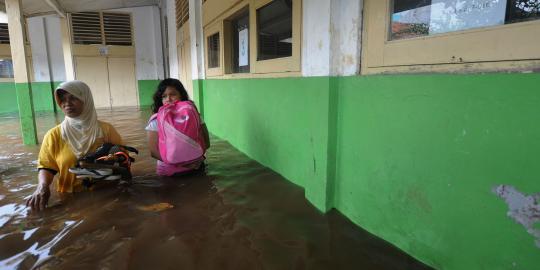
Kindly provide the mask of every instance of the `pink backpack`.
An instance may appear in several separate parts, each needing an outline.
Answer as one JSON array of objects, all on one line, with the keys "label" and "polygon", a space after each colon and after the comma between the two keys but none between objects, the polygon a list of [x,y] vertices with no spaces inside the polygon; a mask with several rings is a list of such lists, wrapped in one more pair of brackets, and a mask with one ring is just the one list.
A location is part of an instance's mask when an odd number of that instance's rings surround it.
[{"label": "pink backpack", "polygon": [[204,153],[206,148],[202,137],[200,133],[201,127],[201,123],[199,114],[194,104],[190,101],[178,101],[173,104],[167,104],[162,106],[157,113],[151,119],[157,118],[159,151],[163,162],[167,164],[180,166],[184,164],[189,164],[204,159]]}]

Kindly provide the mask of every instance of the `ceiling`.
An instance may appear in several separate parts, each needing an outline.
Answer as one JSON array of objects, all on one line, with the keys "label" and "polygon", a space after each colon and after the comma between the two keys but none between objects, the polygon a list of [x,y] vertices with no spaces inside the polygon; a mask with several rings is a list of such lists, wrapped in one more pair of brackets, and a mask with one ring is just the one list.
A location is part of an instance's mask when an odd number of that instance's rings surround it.
[{"label": "ceiling", "polygon": [[[94,11],[141,6],[158,5],[161,0],[21,0],[23,12],[26,17],[29,17],[57,13],[53,7],[46,2],[51,2],[57,6],[59,10],[65,13],[69,13],[87,11]],[[0,0],[0,9],[5,10],[5,0]]]}]

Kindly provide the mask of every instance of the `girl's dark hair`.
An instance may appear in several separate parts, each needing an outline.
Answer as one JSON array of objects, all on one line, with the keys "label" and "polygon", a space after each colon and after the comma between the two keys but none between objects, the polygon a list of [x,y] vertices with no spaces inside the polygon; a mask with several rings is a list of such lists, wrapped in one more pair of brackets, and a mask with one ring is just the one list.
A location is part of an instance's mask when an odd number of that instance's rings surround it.
[{"label": "girl's dark hair", "polygon": [[172,87],[176,89],[180,94],[180,100],[182,101],[186,101],[190,99],[186,90],[182,84],[178,79],[171,78],[167,78],[167,79],[162,80],[159,84],[153,96],[153,104],[151,108],[152,108],[153,113],[157,113],[160,107],[163,106],[162,100],[162,96],[165,91],[167,87]]}]

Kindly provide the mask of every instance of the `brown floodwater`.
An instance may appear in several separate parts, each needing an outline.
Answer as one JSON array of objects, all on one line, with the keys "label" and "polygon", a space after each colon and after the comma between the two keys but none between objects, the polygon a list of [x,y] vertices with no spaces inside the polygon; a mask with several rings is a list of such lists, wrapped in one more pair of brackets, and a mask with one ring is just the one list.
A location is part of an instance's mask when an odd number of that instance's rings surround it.
[{"label": "brown floodwater", "polygon": [[[122,135],[125,143],[139,149],[140,153],[133,165],[133,184],[128,187],[115,187],[73,194],[59,194],[53,191],[48,209],[38,214],[25,207],[25,201],[33,192],[37,183],[36,160],[39,146],[22,146],[17,115],[0,115],[0,269],[265,269],[430,269],[403,252],[354,225],[336,210],[323,215],[305,199],[303,189],[289,182],[278,174],[245,156],[222,139],[212,136],[212,146],[207,155],[207,166],[205,174],[172,178],[157,177],[154,171],[155,162],[150,156],[146,146],[144,126],[150,112],[133,109],[98,110],[99,118],[112,123]],[[40,141],[48,129],[61,121],[62,117],[50,113],[36,116]],[[159,211],[151,207],[162,202],[173,207]]]}]

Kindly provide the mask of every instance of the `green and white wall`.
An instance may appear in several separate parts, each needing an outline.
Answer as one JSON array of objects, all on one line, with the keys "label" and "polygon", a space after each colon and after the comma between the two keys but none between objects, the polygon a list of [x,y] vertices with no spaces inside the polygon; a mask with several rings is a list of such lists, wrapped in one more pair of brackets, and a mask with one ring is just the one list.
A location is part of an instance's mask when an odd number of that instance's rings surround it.
[{"label": "green and white wall", "polygon": [[[28,18],[28,34],[32,51],[32,58],[33,79],[31,84],[35,111],[53,111],[54,107],[52,91],[58,84],[64,81],[66,77],[65,73],[64,58],[61,41],[60,20],[57,16],[39,16]],[[136,53],[136,75],[140,106],[145,107],[152,104],[152,95],[159,81],[165,77],[159,12],[159,8],[155,6],[146,6],[126,9],[117,9],[116,11],[131,12],[133,17],[134,40]],[[15,84],[11,82],[0,82],[0,113],[12,113],[18,111]]]},{"label": "green and white wall", "polygon": [[[436,269],[537,269],[540,264],[540,217],[528,216],[533,225],[528,228],[508,214],[510,205],[521,205],[519,200],[532,202],[540,200],[540,128],[537,123],[540,112],[540,73],[443,74],[359,76],[361,15],[361,1],[314,1],[303,1],[302,76],[286,78],[208,79],[200,71],[205,62],[194,58],[192,62],[194,94],[211,132],[229,142],[250,157],[284,176],[288,180],[304,188],[306,198],[324,212],[334,207],[355,223]],[[503,198],[494,190],[502,185],[512,187],[514,198]],[[192,46],[192,52],[203,55],[198,47]],[[522,212],[534,213],[535,204]]]},{"label": "green and white wall", "polygon": [[305,189],[306,197],[322,211],[334,206],[355,223],[426,263],[439,269],[512,269],[535,269],[540,263],[539,249],[535,244],[535,239],[522,225],[507,217],[508,205],[491,190],[501,184],[510,185],[527,194],[540,192],[540,128],[537,124],[540,113],[540,74],[487,74],[483,75],[406,75],[220,80],[202,80],[202,100],[205,119],[212,133],[227,140],[241,151]]}]

